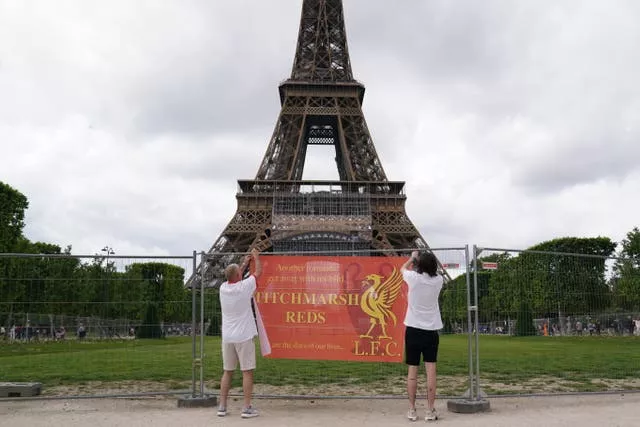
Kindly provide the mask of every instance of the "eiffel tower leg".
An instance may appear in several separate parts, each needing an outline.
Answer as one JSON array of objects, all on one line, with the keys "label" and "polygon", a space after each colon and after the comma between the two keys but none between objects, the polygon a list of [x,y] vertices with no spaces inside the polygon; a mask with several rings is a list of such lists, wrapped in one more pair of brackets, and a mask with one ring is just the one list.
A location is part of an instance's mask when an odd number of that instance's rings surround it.
[{"label": "eiffel tower leg", "polygon": [[238,208],[234,216],[214,244],[207,253],[207,261],[198,267],[197,273],[204,276],[205,282],[214,285],[221,283],[224,268],[231,263],[239,263],[243,255],[255,248],[263,252],[271,247],[271,241],[268,234],[271,226],[271,212],[272,196],[259,196],[249,191],[241,191],[237,194]]}]

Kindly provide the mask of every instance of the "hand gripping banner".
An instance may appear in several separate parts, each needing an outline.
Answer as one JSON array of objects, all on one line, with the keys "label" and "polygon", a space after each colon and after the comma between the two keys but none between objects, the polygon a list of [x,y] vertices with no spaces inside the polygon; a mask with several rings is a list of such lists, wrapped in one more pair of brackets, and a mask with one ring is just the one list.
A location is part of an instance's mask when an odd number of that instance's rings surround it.
[{"label": "hand gripping banner", "polygon": [[399,362],[403,360],[404,320],[407,301],[407,289],[399,269],[407,259],[398,257],[332,257],[310,256],[265,256],[261,257],[263,272],[258,281],[258,287],[255,297],[263,323],[271,345],[271,358],[321,360],[339,360],[381,362]]}]

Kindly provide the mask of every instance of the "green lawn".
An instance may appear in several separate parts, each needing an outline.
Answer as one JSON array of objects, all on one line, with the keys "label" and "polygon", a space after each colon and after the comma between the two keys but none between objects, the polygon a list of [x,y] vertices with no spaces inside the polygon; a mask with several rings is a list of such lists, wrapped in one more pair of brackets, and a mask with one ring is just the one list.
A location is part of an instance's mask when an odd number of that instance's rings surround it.
[{"label": "green lawn", "polygon": [[[601,381],[620,381],[618,388],[640,388],[636,380],[640,377],[640,337],[541,337],[519,338],[495,336],[482,336],[480,340],[482,381],[488,391],[497,393],[520,391],[559,391],[563,388],[549,388],[547,384],[565,382],[567,390],[598,390],[607,388]],[[184,384],[191,380],[191,338],[170,338],[165,340],[99,341],[28,344],[9,344],[0,342],[0,381],[40,381],[47,387],[91,382],[146,381],[158,381],[170,384]],[[283,387],[302,386],[311,388],[328,385],[358,387],[365,390],[392,380],[401,382],[407,368],[402,364],[279,360],[259,358],[256,379],[257,383]],[[438,370],[440,376],[463,379],[468,373],[466,336],[442,336]],[[205,379],[217,381],[221,371],[219,339],[206,337]],[[460,391],[459,386],[452,391]]]}]

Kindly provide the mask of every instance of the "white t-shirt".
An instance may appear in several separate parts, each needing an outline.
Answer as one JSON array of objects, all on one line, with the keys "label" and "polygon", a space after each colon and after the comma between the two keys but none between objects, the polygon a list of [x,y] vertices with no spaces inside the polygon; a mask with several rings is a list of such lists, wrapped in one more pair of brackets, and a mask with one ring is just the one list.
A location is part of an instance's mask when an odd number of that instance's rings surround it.
[{"label": "white t-shirt", "polygon": [[436,331],[443,328],[440,312],[438,298],[443,285],[443,277],[439,275],[432,277],[425,273],[420,274],[412,270],[403,270],[403,277],[408,286],[408,304],[404,325],[424,330]]},{"label": "white t-shirt", "polygon": [[220,287],[219,293],[221,306],[222,318],[222,341],[226,343],[239,343],[249,340],[257,335],[257,328],[251,305],[251,301],[256,288],[256,278],[252,275],[245,279],[235,283],[224,282]]}]

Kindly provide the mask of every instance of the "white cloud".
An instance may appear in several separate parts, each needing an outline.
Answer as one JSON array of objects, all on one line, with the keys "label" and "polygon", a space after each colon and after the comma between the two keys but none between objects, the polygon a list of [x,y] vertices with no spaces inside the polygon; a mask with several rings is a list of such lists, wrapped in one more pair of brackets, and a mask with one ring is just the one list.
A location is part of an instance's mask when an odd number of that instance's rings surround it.
[{"label": "white cloud", "polygon": [[[120,253],[183,254],[208,249],[235,212],[236,180],[255,177],[280,109],[276,85],[290,73],[298,27],[300,2],[243,0],[234,2],[178,1],[166,3],[117,1],[106,4],[68,0],[55,2],[5,1],[0,6],[0,179],[25,193],[30,201],[26,233],[31,239],[74,245],[74,252],[94,253],[108,243]],[[354,75],[367,85],[364,111],[388,179],[407,181],[408,213],[432,247],[472,243],[520,248],[554,237],[607,235],[618,241],[638,222],[640,183],[640,88],[636,83],[640,57],[635,45],[640,36],[635,20],[640,11],[638,2],[563,1],[546,4],[534,1],[403,2],[390,8],[388,3],[355,0],[344,3]],[[308,161],[304,178],[337,177],[332,153],[320,146]]]}]

